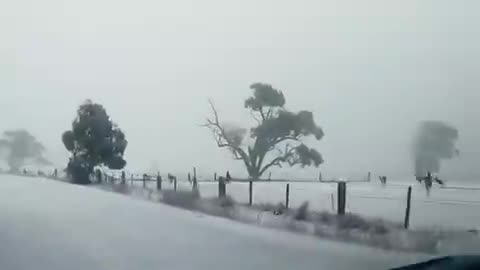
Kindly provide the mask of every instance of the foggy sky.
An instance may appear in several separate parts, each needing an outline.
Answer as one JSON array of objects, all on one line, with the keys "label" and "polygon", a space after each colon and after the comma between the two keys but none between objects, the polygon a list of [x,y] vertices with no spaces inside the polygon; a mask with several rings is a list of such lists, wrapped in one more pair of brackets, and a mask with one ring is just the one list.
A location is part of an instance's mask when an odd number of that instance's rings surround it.
[{"label": "foggy sky", "polygon": [[[217,148],[208,130],[198,127],[210,113],[207,100],[211,97],[219,111],[221,120],[248,127],[249,115],[242,103],[251,93],[249,85],[255,82],[268,82],[285,93],[287,108],[296,111],[302,109],[312,110],[326,137],[314,144],[326,161],[320,168],[328,175],[357,175],[367,171],[381,174],[405,176],[413,175],[413,164],[409,152],[416,125],[423,120],[442,120],[457,127],[460,135],[458,145],[462,155],[457,159],[446,163],[442,170],[449,175],[470,174],[480,161],[478,110],[480,95],[477,90],[480,53],[478,3],[474,1],[280,1],[228,1],[214,0],[136,1],[102,0],[67,1],[55,0],[19,0],[0,3],[0,130],[26,128],[48,148],[46,156],[60,166],[66,166],[68,154],[61,142],[62,131],[70,127],[78,105],[87,98],[103,104],[112,118],[125,132],[129,142],[126,158],[129,170],[145,170],[155,165],[162,173],[182,171],[196,165],[200,173],[222,172],[228,169],[235,173],[246,173],[241,163],[232,161],[227,150]],[[302,173],[295,170],[282,171],[315,177],[319,170],[309,169]]]}]

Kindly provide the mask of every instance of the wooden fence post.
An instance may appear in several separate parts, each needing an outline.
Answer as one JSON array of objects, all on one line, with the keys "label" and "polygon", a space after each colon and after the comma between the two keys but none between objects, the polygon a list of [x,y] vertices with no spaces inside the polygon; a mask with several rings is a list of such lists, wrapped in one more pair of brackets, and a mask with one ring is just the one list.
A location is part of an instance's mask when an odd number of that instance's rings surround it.
[{"label": "wooden fence post", "polygon": [[407,198],[407,205],[405,214],[404,227],[406,229],[408,229],[409,228],[410,216],[411,200],[411,197],[412,187],[410,186],[408,187]]},{"label": "wooden fence post", "polygon": [[161,178],[160,173],[158,173],[157,177],[156,181],[157,179],[157,190],[162,190],[162,176]]},{"label": "wooden fence post", "polygon": [[102,181],[102,177],[101,172],[97,169],[96,168],[95,173],[96,181],[99,183],[103,182]]},{"label": "wooden fence post", "polygon": [[193,184],[192,189],[194,192],[198,192],[198,185],[196,173],[196,169],[194,166],[193,171]]},{"label": "wooden fence post", "polygon": [[125,171],[122,171],[121,176],[121,183],[124,184],[126,183],[126,176]]},{"label": "wooden fence post", "polygon": [[290,189],[290,185],[288,182],[286,185],[286,197],[285,206],[287,210],[289,207],[289,197]]},{"label": "wooden fence post", "polygon": [[219,198],[223,198],[226,197],[226,185],[224,180],[222,179],[221,178],[218,182],[218,194]]},{"label": "wooden fence post", "polygon": [[249,205],[251,206],[253,203],[253,182],[251,179],[249,182]]},{"label": "wooden fence post", "polygon": [[214,176],[214,181],[217,181],[217,173],[215,171]]},{"label": "wooden fence post", "polygon": [[177,189],[177,180],[175,177],[174,182],[174,190],[176,193]]},{"label": "wooden fence post", "polygon": [[343,215],[345,214],[346,200],[346,182],[345,182],[341,181],[343,182],[338,182],[337,191],[337,202],[338,200],[337,213],[339,215]]},{"label": "wooden fence post", "polygon": [[334,195],[332,192],[330,195],[331,203],[332,212],[333,211],[335,211],[334,200]]}]

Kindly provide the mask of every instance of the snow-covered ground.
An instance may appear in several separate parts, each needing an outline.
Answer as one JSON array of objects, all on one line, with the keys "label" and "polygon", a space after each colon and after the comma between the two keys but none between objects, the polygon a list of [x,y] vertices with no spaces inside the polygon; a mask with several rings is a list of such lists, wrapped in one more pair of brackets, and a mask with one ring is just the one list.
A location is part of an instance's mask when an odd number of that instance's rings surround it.
[{"label": "snow-covered ground", "polygon": [[[412,185],[412,201],[410,222],[411,228],[439,227],[449,229],[461,229],[468,230],[480,228],[480,189],[452,189],[435,186],[428,197],[423,186],[414,181],[390,182],[386,187],[382,187],[378,181],[359,183],[347,183],[347,211],[353,213],[368,217],[375,217],[403,224],[405,213],[408,185]],[[336,184],[328,183],[318,183],[290,182],[290,207],[297,207],[305,201],[309,202],[312,210],[336,211]],[[285,203],[285,193],[286,183],[272,182],[258,182],[253,185],[254,203]],[[240,203],[248,203],[248,183],[233,182],[226,185],[227,193]],[[218,184],[213,182],[200,182],[200,190],[202,197],[214,197],[218,195]],[[178,181],[178,189],[183,190],[191,189],[191,185],[184,181]],[[173,189],[172,185],[165,180],[162,185],[166,189]],[[155,182],[149,182],[147,187],[155,189]],[[135,185],[142,185],[140,181]]]},{"label": "snow-covered ground", "polygon": [[161,204],[155,204],[96,189],[38,178],[30,178],[0,175],[0,268],[5,270],[16,269],[143,269],[309,269],[384,269],[417,261],[426,258],[421,255],[388,252],[370,248],[327,241],[285,232],[257,227],[174,208]]}]

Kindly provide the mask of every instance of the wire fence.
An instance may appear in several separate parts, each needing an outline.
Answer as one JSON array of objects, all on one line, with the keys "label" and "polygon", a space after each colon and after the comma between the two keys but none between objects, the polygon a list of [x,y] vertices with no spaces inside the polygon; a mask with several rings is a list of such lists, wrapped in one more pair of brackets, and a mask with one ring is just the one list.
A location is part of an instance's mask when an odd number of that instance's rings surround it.
[{"label": "wire fence", "polygon": [[[317,211],[338,212],[338,201],[337,184],[332,182],[285,180],[272,180],[254,181],[250,190],[250,179],[231,179],[225,183],[225,193],[239,203],[246,204],[268,204],[272,205],[287,204],[291,208],[298,208],[303,202],[308,202],[311,210]],[[480,191],[474,188],[470,189],[466,188],[458,189],[436,188],[428,196],[423,185],[416,185],[414,181],[411,202],[411,211],[409,217],[411,226],[416,228],[427,227],[466,228],[464,229],[480,228]],[[353,181],[347,184],[346,201],[346,211],[374,218],[379,218],[400,223],[404,222],[406,211],[408,186],[404,184],[381,185],[374,182]],[[214,197],[219,196],[219,181],[214,179],[206,179],[197,182],[198,189],[202,197]],[[166,177],[162,177],[162,189],[187,191],[192,189],[194,184],[192,179],[165,180]],[[156,189],[156,176],[149,176],[143,185],[143,178],[134,178],[133,185]]]},{"label": "wire fence", "polygon": [[[337,183],[332,181],[292,180],[283,179],[273,180],[252,181],[248,179],[232,179],[221,181],[213,177],[209,179],[196,180],[196,174],[181,179],[171,175],[161,175],[110,173],[102,173],[101,177],[95,181],[103,184],[124,185],[134,188],[148,189],[152,191],[159,190],[192,191],[195,187],[200,193],[202,197],[219,197],[219,186],[221,182],[225,182],[225,193],[239,203],[246,204],[264,204],[277,205],[282,204],[291,208],[298,208],[303,202],[308,202],[311,210],[316,211],[338,212],[338,196]],[[480,228],[480,188],[452,187],[434,188],[428,196],[423,186],[412,182],[413,191],[411,201],[410,223],[412,227],[432,227],[463,228],[467,229]],[[404,221],[406,212],[408,185],[395,183],[383,185],[377,182],[361,181],[352,181],[346,184],[346,212],[358,214],[374,218],[379,218],[400,223]],[[55,177],[52,173],[39,173],[44,177]]]}]

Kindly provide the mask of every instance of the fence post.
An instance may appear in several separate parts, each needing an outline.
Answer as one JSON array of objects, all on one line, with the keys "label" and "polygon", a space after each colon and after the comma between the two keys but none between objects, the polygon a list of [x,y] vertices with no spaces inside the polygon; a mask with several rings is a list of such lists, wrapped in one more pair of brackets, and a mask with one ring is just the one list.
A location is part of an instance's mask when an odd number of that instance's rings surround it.
[{"label": "fence post", "polygon": [[177,189],[177,180],[175,177],[174,182],[174,190],[176,193]]},{"label": "fence post", "polygon": [[122,171],[121,176],[121,183],[124,184],[126,183],[126,176],[125,171]]},{"label": "fence post", "polygon": [[289,197],[290,189],[290,185],[288,182],[286,185],[286,197],[285,206],[287,210],[289,207]]},{"label": "fence post", "polygon": [[218,194],[219,198],[223,198],[226,197],[226,185],[224,180],[222,179],[221,178],[218,182]]},{"label": "fence post", "polygon": [[147,187],[146,186],[146,174],[144,174],[143,177],[143,188]]},{"label": "fence post", "polygon": [[343,215],[345,214],[346,200],[346,182],[342,181],[343,182],[338,182],[337,193],[337,202],[338,200],[337,213],[339,215]]},{"label": "fence post", "polygon": [[249,182],[249,205],[251,206],[253,203],[253,182],[251,179]]},{"label": "fence post", "polygon": [[198,185],[196,173],[196,169],[194,166],[193,171],[193,186],[192,190],[195,192],[198,192]]},{"label": "fence post", "polygon": [[411,201],[411,197],[412,187],[410,186],[408,187],[407,200],[407,205],[405,214],[404,227],[406,229],[410,228],[409,227],[410,215]]},{"label": "fence post", "polygon": [[95,171],[95,176],[98,183],[101,183],[102,181],[102,177],[101,173],[97,168]]},{"label": "fence post", "polygon": [[332,192],[330,195],[331,203],[332,211],[335,211],[334,200],[334,195]]},{"label": "fence post", "polygon": [[214,176],[214,181],[217,181],[217,173],[215,171]]},{"label": "fence post", "polygon": [[157,182],[157,190],[162,190],[162,176],[161,178],[160,173],[157,174],[157,180],[156,178]]}]

